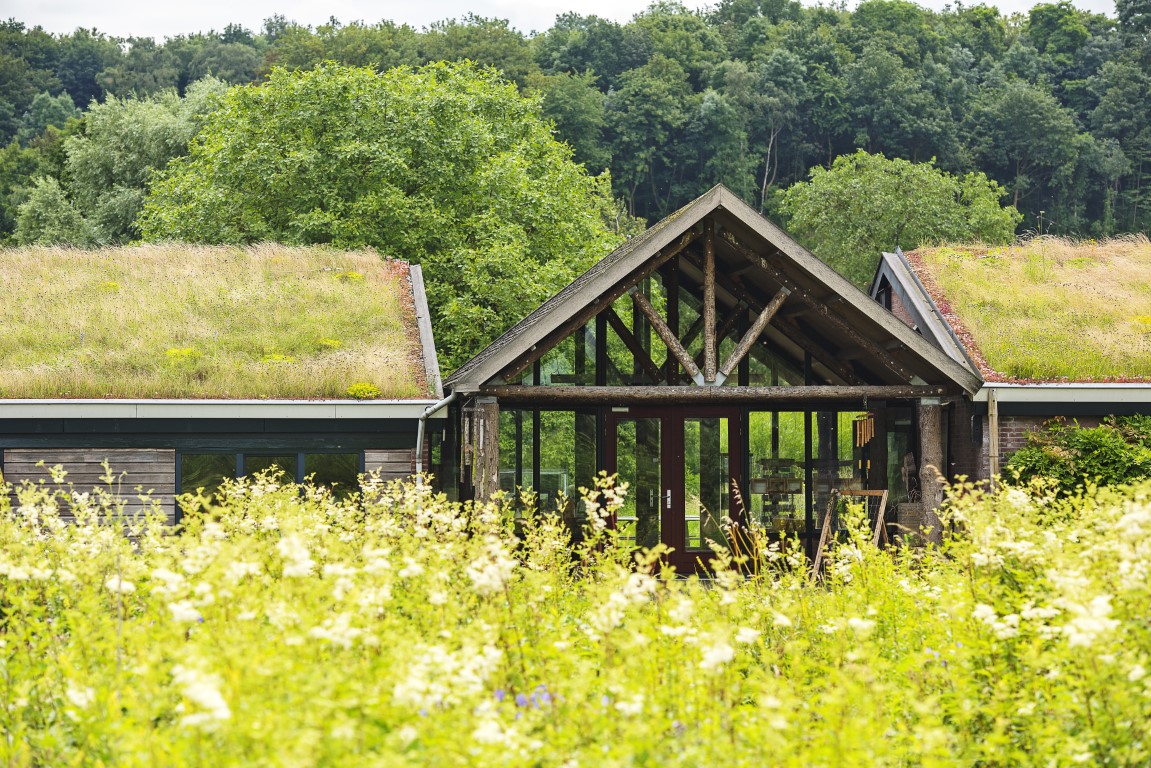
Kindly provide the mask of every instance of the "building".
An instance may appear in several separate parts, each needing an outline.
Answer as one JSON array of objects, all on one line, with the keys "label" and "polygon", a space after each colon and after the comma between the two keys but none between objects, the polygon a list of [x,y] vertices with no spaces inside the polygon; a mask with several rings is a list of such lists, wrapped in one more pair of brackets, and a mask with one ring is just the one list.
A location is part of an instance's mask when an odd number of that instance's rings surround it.
[{"label": "building", "polygon": [[1004,459],[1026,444],[1027,435],[1055,416],[1092,427],[1108,415],[1151,414],[1151,289],[1146,276],[1151,273],[1151,245],[1144,237],[1075,244],[1053,238],[1039,238],[1009,247],[953,246],[883,254],[870,290],[872,296],[939,349],[978,373],[982,383],[972,397],[955,401],[956,417],[971,421],[971,443],[953,442],[948,475],[985,479],[999,474]]},{"label": "building", "polygon": [[530,489],[538,492],[541,506],[552,507],[566,494],[561,510],[578,530],[581,506],[570,498],[600,470],[618,474],[631,490],[617,524],[640,547],[663,543],[673,548],[672,564],[687,571],[709,552],[708,539],[724,541],[723,518],[752,518],[778,534],[797,534],[811,551],[831,489],[890,489],[891,506],[933,512],[952,443],[970,440],[971,420],[957,417],[956,403],[969,401],[983,386],[978,372],[916,331],[828,267],[720,185],[620,247],[449,376],[444,386],[452,400],[443,447],[442,480],[463,497],[485,498],[498,490]]},{"label": "building", "polygon": [[0,311],[0,470],[9,483],[48,481],[48,467],[62,465],[78,493],[103,484],[105,460],[112,471],[114,489],[128,501],[128,512],[140,508],[137,489],[151,491],[173,523],[180,517],[175,495],[203,488],[209,493],[223,480],[276,466],[292,481],[307,478],[342,489],[356,489],[358,472],[380,471],[384,477],[408,477],[422,460],[414,451],[426,407],[443,397],[420,269],[404,262],[383,260],[376,254],[268,246],[229,248],[150,246],[90,251],[63,249],[11,249],[0,251],[0,279],[6,299]]}]

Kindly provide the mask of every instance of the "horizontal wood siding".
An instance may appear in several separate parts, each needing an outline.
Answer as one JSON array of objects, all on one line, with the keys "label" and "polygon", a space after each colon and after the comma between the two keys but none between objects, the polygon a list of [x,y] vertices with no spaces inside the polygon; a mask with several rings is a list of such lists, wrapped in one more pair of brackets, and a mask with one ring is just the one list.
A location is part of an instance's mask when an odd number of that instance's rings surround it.
[{"label": "horizontal wood siding", "polygon": [[[137,487],[141,487],[145,492],[151,490],[153,498],[159,501],[170,523],[174,521],[174,505],[176,471],[174,450],[166,449],[8,449],[4,451],[3,471],[5,480],[15,486],[26,480],[51,486],[49,468],[59,464],[66,470],[65,489],[69,483],[76,492],[91,492],[95,487],[108,488],[102,478],[106,473],[102,463],[107,460],[115,478],[111,490],[126,502],[125,513],[132,514],[140,512],[143,507]],[[45,466],[36,466],[42,460]]]},{"label": "horizontal wood siding", "polygon": [[410,449],[390,449],[386,450],[365,450],[365,472],[380,471],[381,480],[405,479],[415,472],[414,450]]}]

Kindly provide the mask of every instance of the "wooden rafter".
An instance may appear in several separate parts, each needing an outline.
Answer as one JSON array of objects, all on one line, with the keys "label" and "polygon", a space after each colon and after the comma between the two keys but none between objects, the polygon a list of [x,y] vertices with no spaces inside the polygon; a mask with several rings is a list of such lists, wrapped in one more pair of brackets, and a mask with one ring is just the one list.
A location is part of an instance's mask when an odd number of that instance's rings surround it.
[{"label": "wooden rafter", "polygon": [[752,326],[744,335],[735,349],[720,369],[720,373],[725,379],[729,377],[739,363],[759,338],[772,318],[782,305],[790,292],[787,288],[781,288],[767,305],[759,314]]},{"label": "wooden rafter", "polygon": [[[797,324],[785,320],[778,314],[774,321],[779,330],[810,353],[815,360],[849,384],[862,384],[863,380],[851,369],[840,362],[837,355],[813,339],[799,328]],[[764,306],[754,298],[738,279],[729,279],[722,275],[717,275],[717,284],[735,298],[743,301],[754,312],[762,311]],[[686,260],[702,272],[702,265],[696,255],[689,253],[683,254]],[[794,292],[794,288],[784,284],[788,288]]]},{"label": "wooden rafter", "polygon": [[738,241],[730,232],[724,232],[723,237],[734,249],[751,262],[757,264],[783,286],[791,288],[795,298],[829,322],[861,348],[865,350],[878,362],[905,381],[911,381],[915,376],[878,344],[863,336],[846,320],[825,302],[816,300],[803,291],[796,288],[786,276],[766,259]]},{"label": "wooden rafter", "polygon": [[661,376],[661,370],[652,360],[648,353],[615,311],[610,305],[603,310],[608,323],[617,334],[623,343],[634,356],[646,374],[653,383],[659,383]]},{"label": "wooden rafter", "polygon": [[597,297],[580,311],[550,334],[501,371],[500,375],[506,380],[513,380],[529,366],[542,357],[560,341],[585,324],[622,295],[628,292],[641,281],[649,276],[665,263],[676,256],[700,236],[700,232],[694,228],[682,234],[675,242],[668,245],[629,278],[616,284],[603,294]]},{"label": "wooden rafter", "polygon": [[636,307],[651,323],[653,328],[664,342],[668,348],[696,383],[702,382],[702,375],[695,362],[647,298],[639,291],[633,288],[631,292],[632,298]]}]

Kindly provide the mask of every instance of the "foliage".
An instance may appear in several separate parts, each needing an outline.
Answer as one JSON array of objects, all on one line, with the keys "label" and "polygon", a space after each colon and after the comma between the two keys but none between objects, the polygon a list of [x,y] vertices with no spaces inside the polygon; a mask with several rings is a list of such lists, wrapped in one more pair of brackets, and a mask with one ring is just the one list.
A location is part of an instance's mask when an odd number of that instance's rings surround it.
[{"label": "foliage", "polygon": [[1060,381],[1109,381],[1139,379],[1151,371],[1151,350],[1145,341],[1151,336],[1151,294],[1145,278],[1151,268],[1151,245],[1144,236],[1077,242],[1052,237],[1034,238],[1006,248],[951,246],[923,249],[912,255],[925,282],[935,284],[936,301],[945,300],[949,321],[965,330],[980,355],[984,376],[993,379]]},{"label": "foliage", "polygon": [[[427,396],[408,289],[406,264],[382,261],[375,252],[344,252],[265,245],[248,248],[210,248],[171,244],[86,251],[58,248],[0,249],[0,289],[9,299],[0,305],[0,398],[346,398],[349,384],[367,382],[392,399]],[[62,207],[59,228],[84,224]],[[52,194],[50,179],[33,194]],[[354,270],[360,280],[340,278]]]},{"label": "foliage", "polygon": [[[267,477],[223,486],[216,506],[192,496],[180,536],[137,521],[123,537],[108,491],[54,495],[52,486],[26,488],[0,522],[0,651],[7,683],[0,691],[0,757],[12,765],[157,762],[174,766],[264,764],[514,765],[751,764],[851,766],[1077,762],[1106,766],[1147,763],[1146,723],[1150,720],[1147,559],[1151,554],[1151,486],[1066,502],[1032,498],[1016,488],[991,497],[964,488],[950,511],[965,531],[945,551],[875,551],[855,532],[831,551],[825,585],[808,585],[801,554],[769,552],[766,567],[746,577],[720,563],[713,582],[668,578],[648,552],[630,569],[602,521],[621,497],[607,486],[608,509],[593,506],[589,540],[573,551],[555,517],[532,518],[518,540],[497,505],[452,505],[424,488],[367,483],[362,498],[338,501],[322,490],[279,485]],[[75,526],[59,522],[64,509],[78,517]]]},{"label": "foliage", "polygon": [[349,386],[346,391],[347,395],[355,399],[369,399],[378,398],[381,393],[378,387],[368,382],[356,382]]},{"label": "foliage", "polygon": [[[108,99],[105,103],[93,105],[86,114],[84,132],[65,139],[66,159],[60,183],[53,181],[56,190],[68,199],[62,202],[55,191],[51,197],[33,195],[18,208],[21,224],[13,238],[19,244],[49,244],[58,243],[78,245],[120,243],[138,238],[136,220],[153,173],[166,167],[170,160],[185,153],[187,146],[226,89],[221,80],[207,78],[190,86],[184,99],[169,91],[145,98]],[[49,228],[56,213],[70,208],[69,217],[81,216],[84,239],[68,239],[58,228]]]},{"label": "foliage", "polygon": [[793,232],[824,260],[859,286],[865,286],[873,275],[877,254],[883,251],[949,241],[981,241],[992,244],[1009,242],[1020,217],[1016,210],[1000,206],[1001,187],[979,172],[956,178],[928,163],[917,164],[862,152],[837,158],[830,169],[813,168],[810,181],[793,185],[783,195],[782,206]]},{"label": "foliage", "polygon": [[513,86],[469,64],[434,64],[415,71],[399,67],[384,74],[327,64],[307,72],[273,71],[265,85],[233,89],[192,145],[188,156],[175,161],[152,189],[139,222],[145,239],[229,243],[271,240],[294,244],[326,243],[338,247],[372,246],[382,253],[422,263],[428,284],[428,296],[446,369],[459,364],[610,250],[619,240],[603,223],[613,211],[608,178],[591,176],[571,161],[570,148],[555,141],[535,102],[521,97]]},{"label": "foliage", "polygon": [[1080,492],[1088,485],[1117,485],[1151,477],[1151,416],[1127,417],[1110,417],[1097,427],[1088,428],[1067,424],[1063,419],[1055,419],[1047,423],[1044,431],[1029,432],[1027,445],[1013,454],[1005,466],[1004,475],[1020,485],[1028,485],[1038,478],[1051,479],[1062,496]]}]

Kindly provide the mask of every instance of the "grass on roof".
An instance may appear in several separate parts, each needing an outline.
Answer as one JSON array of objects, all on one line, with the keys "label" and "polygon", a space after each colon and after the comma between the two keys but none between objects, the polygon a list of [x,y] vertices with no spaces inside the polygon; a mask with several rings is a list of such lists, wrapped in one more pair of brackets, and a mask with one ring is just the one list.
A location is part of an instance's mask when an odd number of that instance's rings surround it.
[{"label": "grass on roof", "polygon": [[923,264],[953,313],[958,316],[973,340],[986,367],[1002,378],[1047,381],[1117,381],[1151,379],[1151,244],[1143,235],[1099,241],[1074,242],[1046,236],[1003,248],[956,246],[920,249],[910,256]]},{"label": "grass on roof", "polygon": [[209,247],[170,244],[85,251],[56,248],[0,249],[0,398],[346,398],[349,385],[369,383],[385,398],[425,397],[427,393],[405,263],[383,261],[377,254],[263,245],[247,248]]}]

